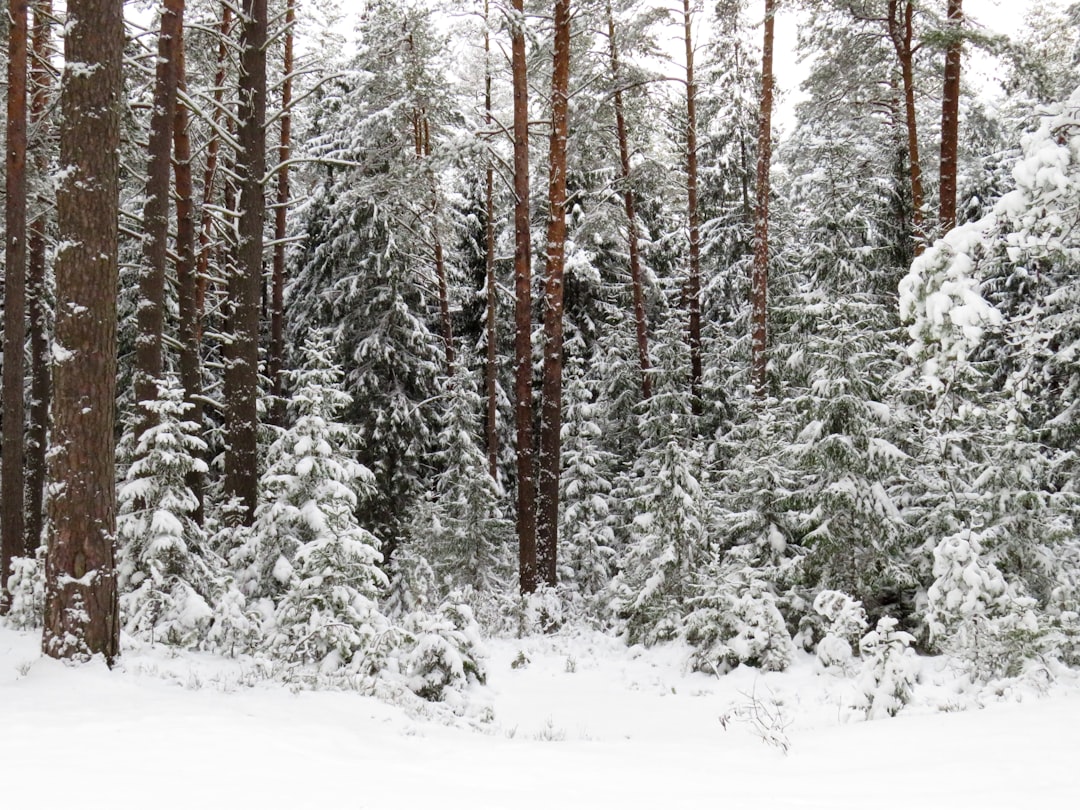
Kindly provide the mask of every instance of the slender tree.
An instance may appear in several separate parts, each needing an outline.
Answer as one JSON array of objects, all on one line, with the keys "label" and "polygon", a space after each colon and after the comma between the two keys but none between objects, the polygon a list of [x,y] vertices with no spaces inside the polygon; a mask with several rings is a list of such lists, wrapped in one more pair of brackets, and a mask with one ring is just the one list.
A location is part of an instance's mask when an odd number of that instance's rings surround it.
[{"label": "slender tree", "polygon": [[285,339],[284,334],[284,300],[287,224],[287,218],[290,196],[290,173],[289,162],[291,154],[292,105],[294,54],[295,0],[287,0],[285,19],[286,26],[284,48],[282,90],[282,106],[278,155],[279,162],[277,196],[275,212],[274,251],[272,278],[270,345],[268,355],[268,372],[272,395],[271,420],[275,425],[283,426],[285,417],[284,374]]},{"label": "slender tree", "polygon": [[259,308],[262,271],[265,200],[263,177],[266,170],[265,122],[267,105],[266,53],[268,23],[267,0],[243,0],[241,14],[238,147],[235,173],[240,184],[238,224],[237,266],[228,279],[232,336],[225,377],[225,393],[228,412],[228,445],[225,462],[225,490],[228,497],[239,499],[243,505],[242,521],[248,526],[253,522],[258,490],[257,429]]},{"label": "slender tree", "polygon": [[203,186],[196,263],[196,331],[200,342],[206,295],[209,278],[210,260],[214,250],[212,239],[214,213],[211,205],[214,195],[222,139],[220,133],[224,125],[224,93],[229,54],[229,38],[233,25],[232,5],[222,2],[222,12],[218,30],[219,40],[213,96],[212,131],[206,150],[207,154],[203,177]]},{"label": "slender tree", "polygon": [[153,424],[154,414],[139,403],[157,400],[157,383],[163,371],[163,336],[166,266],[168,257],[170,184],[172,146],[178,81],[178,53],[183,22],[184,0],[164,0],[160,22],[155,81],[148,148],[149,156],[143,213],[143,260],[139,272],[138,335],[136,340],[134,390],[138,413],[136,437]]},{"label": "slender tree", "polygon": [[[494,159],[489,152],[485,174],[485,252],[486,318],[486,353],[485,376],[486,400],[486,443],[490,477],[498,479],[499,436],[498,431],[497,334],[497,290],[495,270],[494,172]],[[490,33],[488,28],[489,0],[484,1],[485,102],[485,123],[489,132],[493,125],[492,104],[492,75]]]},{"label": "slender tree", "polygon": [[523,0],[513,0],[514,16],[511,29],[512,78],[513,84],[514,192],[515,196],[514,215],[515,245],[514,268],[516,302],[515,307],[515,355],[516,362],[515,393],[517,484],[517,530],[519,545],[519,585],[522,593],[534,593],[537,583],[535,489],[534,453],[533,449],[532,362],[531,242],[529,200],[528,109],[528,83],[524,24]]},{"label": "slender tree", "polygon": [[102,653],[110,662],[119,654],[119,619],[113,542],[116,528],[116,491],[114,429],[116,412],[119,161],[124,33],[122,0],[68,0],[65,30],[65,66],[61,86],[60,164],[66,167],[57,188],[58,229],[62,247],[56,257],[57,312],[53,350],[54,397],[52,403],[53,451],[50,455],[50,479],[60,492],[50,500],[43,652],[58,658],[81,658]]},{"label": "slender tree", "polygon": [[916,253],[923,249],[924,206],[924,193],[920,160],[918,129],[916,113],[916,97],[914,73],[914,61],[918,46],[913,45],[913,37],[915,0],[889,0],[887,23],[888,30],[900,68],[907,138],[908,163],[912,200],[912,226],[916,242]]},{"label": "slender tree", "polygon": [[45,181],[49,167],[50,143],[48,110],[51,97],[52,70],[50,64],[52,13],[52,0],[38,0],[34,7],[32,43],[33,51],[30,67],[31,98],[29,147],[32,153],[36,185],[35,212],[28,234],[27,304],[30,334],[31,382],[26,458],[26,553],[31,555],[42,543],[49,403],[51,391],[48,328],[48,288],[46,268],[46,229],[52,200]]},{"label": "slender tree", "polygon": [[24,478],[24,357],[26,330],[25,312],[27,205],[26,161],[27,147],[27,79],[28,45],[27,0],[11,0],[8,7],[9,37],[8,41],[6,159],[4,331],[2,466],[0,532],[0,613],[7,608],[7,585],[12,557],[22,553],[25,543]]},{"label": "slender tree", "polygon": [[762,57],[762,87],[760,103],[754,239],[754,260],[751,287],[751,381],[757,396],[763,396],[766,388],[768,288],[770,169],[772,147],[771,124],[774,80],[772,72],[773,66],[774,20],[777,0],[765,0],[764,41]]},{"label": "slender tree", "polygon": [[948,0],[947,12],[949,36],[945,61],[941,126],[940,171],[940,186],[939,191],[940,203],[939,226],[942,233],[947,232],[956,225],[959,111],[960,82],[963,40],[961,27],[963,23],[962,0]]},{"label": "slender tree", "polygon": [[549,152],[548,220],[546,250],[541,422],[539,444],[539,483],[537,561],[540,574],[549,587],[557,585],[557,560],[562,411],[564,277],[566,232],[568,109],[569,93],[571,8],[569,0],[554,0],[554,41],[552,91],[552,124]]},{"label": "slender tree", "polygon": [[637,345],[642,381],[642,395],[645,400],[652,396],[651,367],[648,346],[648,326],[645,309],[635,195],[630,177],[630,151],[624,105],[621,71],[613,10],[609,0],[606,7],[608,30],[610,67],[614,89],[613,98],[616,121],[616,129],[620,158],[620,179],[627,222],[627,236]]},{"label": "slender tree", "polygon": [[700,227],[698,200],[698,174],[696,98],[697,88],[694,72],[694,49],[692,37],[692,16],[690,0],[683,0],[683,18],[686,65],[687,141],[687,206],[689,230],[689,269],[686,292],[689,320],[689,344],[691,359],[691,396],[695,415],[701,411],[700,389],[702,376],[701,324]]},{"label": "slender tree", "polygon": [[[176,272],[179,321],[178,325],[180,380],[188,407],[187,414],[200,431],[202,424],[202,378],[197,299],[198,287],[196,268],[196,233],[188,106],[181,102],[176,104],[174,120],[173,141],[177,228],[176,233]],[[187,485],[194,496],[198,505],[192,515],[196,523],[201,526],[203,519],[203,473],[200,465],[194,465],[187,477]],[[183,27],[181,23],[176,48],[179,93],[186,93],[186,65]]]}]

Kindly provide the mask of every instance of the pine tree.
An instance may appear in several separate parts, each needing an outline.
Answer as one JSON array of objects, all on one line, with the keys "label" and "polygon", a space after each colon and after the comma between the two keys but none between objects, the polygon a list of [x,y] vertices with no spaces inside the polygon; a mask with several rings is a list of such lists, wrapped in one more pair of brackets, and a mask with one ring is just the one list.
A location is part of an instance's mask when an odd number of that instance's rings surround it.
[{"label": "pine tree", "polygon": [[187,484],[192,473],[204,473],[208,470],[201,458],[207,446],[197,434],[198,425],[184,418],[191,407],[184,400],[184,394],[175,378],[167,378],[158,385],[158,398],[141,404],[139,424],[152,424],[142,431],[134,448],[134,456],[118,494],[118,582],[122,623],[129,634],[182,647],[194,647],[204,640],[213,618],[212,604],[216,575],[223,563],[208,551],[206,535],[194,518],[200,503]]}]

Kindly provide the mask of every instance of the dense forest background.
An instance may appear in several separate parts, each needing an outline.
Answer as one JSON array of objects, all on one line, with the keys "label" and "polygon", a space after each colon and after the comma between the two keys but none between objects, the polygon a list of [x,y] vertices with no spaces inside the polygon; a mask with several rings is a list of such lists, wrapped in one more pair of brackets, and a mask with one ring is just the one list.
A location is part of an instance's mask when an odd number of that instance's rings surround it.
[{"label": "dense forest background", "polygon": [[[265,657],[307,682],[396,678],[431,700],[484,676],[475,648],[481,633],[533,632],[581,622],[612,629],[632,644],[688,640],[695,668],[721,673],[739,664],[782,670],[801,646],[841,670],[862,655],[902,703],[904,678],[895,664],[909,649],[954,654],[978,680],[1017,676],[1041,661],[1080,664],[1078,497],[1080,182],[1080,9],[1036,0],[1013,36],[992,35],[951,0],[806,0],[798,4],[802,94],[775,132],[773,2],[370,0],[347,35],[328,2],[166,0],[125,21],[120,80],[116,318],[115,527],[101,524],[109,559],[93,570],[115,587],[113,633],[185,647]],[[117,652],[50,629],[49,600],[86,574],[45,563],[68,535],[56,530],[79,485],[49,459],[74,453],[49,425],[52,374],[73,363],[54,331],[75,307],[56,262],[71,243],[55,200],[73,161],[62,158],[67,111],[58,90],[81,63],[55,53],[63,15],[46,0],[9,2],[4,390],[4,610],[15,627],[46,627],[46,651],[70,657]],[[1000,89],[969,80],[964,68],[976,54],[995,63]],[[96,599],[78,597],[64,622],[93,624]],[[21,121],[25,161],[12,170]]]}]

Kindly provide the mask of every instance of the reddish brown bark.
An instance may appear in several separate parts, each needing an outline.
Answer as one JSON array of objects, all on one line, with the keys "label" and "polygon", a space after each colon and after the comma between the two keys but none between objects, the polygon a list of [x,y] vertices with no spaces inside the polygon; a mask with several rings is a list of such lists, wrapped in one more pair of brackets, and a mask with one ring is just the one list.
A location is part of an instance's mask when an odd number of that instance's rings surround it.
[{"label": "reddish brown bark", "polygon": [[956,223],[958,154],[959,106],[960,86],[963,41],[961,28],[963,21],[962,0],[949,0],[947,9],[949,37],[945,61],[941,131],[940,166],[940,202],[939,227],[942,234],[952,229]]},{"label": "reddish brown bark", "polygon": [[772,145],[771,130],[774,79],[773,74],[773,59],[775,0],[766,0],[762,65],[762,88],[760,104],[754,238],[754,260],[751,285],[751,381],[755,394],[760,397],[766,393],[768,301],[769,221],[770,171]]},{"label": "reddish brown bark", "polygon": [[552,90],[552,127],[549,146],[548,221],[546,247],[543,368],[542,375],[542,399],[539,446],[539,486],[537,560],[540,574],[549,588],[557,585],[557,568],[559,489],[561,454],[564,284],[567,184],[568,95],[570,63],[570,0],[554,0],[554,44]]},{"label": "reddish brown bark", "polygon": [[162,374],[165,273],[168,256],[170,184],[172,144],[178,81],[177,52],[184,11],[184,0],[164,0],[160,24],[154,95],[148,147],[149,157],[143,214],[143,258],[139,276],[139,300],[137,308],[138,333],[135,354],[134,392],[137,411],[136,438],[154,423],[153,411],[141,406],[144,402],[158,398],[157,384]]},{"label": "reddish brown bark", "polygon": [[[486,358],[485,375],[487,407],[486,432],[489,472],[492,478],[497,480],[498,476],[497,383],[497,336],[496,332],[497,314],[497,295],[495,267],[494,188],[494,173],[493,162],[489,154],[487,164],[485,182],[485,248],[486,294]],[[484,41],[485,65],[485,102],[486,124],[489,132],[493,126],[492,105],[492,80],[490,56],[490,36],[487,29],[489,2],[485,0],[484,11],[485,28]]]},{"label": "reddish brown bark", "polygon": [[5,226],[4,351],[2,398],[4,413],[2,433],[2,474],[0,499],[0,612],[5,612],[8,602],[7,586],[12,558],[23,552],[25,543],[24,478],[24,358],[26,331],[25,295],[26,291],[26,231],[27,193],[26,170],[27,138],[27,71],[28,53],[27,0],[10,0],[8,8],[9,34],[7,78],[6,171]]},{"label": "reddish brown bark", "polygon": [[614,86],[614,105],[616,120],[616,129],[620,158],[620,179],[623,186],[623,201],[628,224],[628,243],[633,305],[639,362],[642,380],[642,394],[644,399],[650,398],[652,393],[651,364],[648,349],[648,328],[644,300],[640,254],[638,224],[636,218],[636,202],[630,178],[630,154],[621,83],[621,74],[612,8],[609,1],[607,8],[610,64]]},{"label": "reddish brown bark", "polygon": [[915,247],[916,253],[921,253],[924,247],[924,193],[921,170],[915,97],[913,27],[914,0],[889,0],[888,13],[888,28],[900,68],[905,111],[909,171],[912,200],[912,230],[916,243]]},{"label": "reddish brown bark", "polygon": [[50,454],[51,483],[59,490],[50,500],[43,653],[60,658],[80,658],[101,653],[110,663],[119,655],[119,618],[113,546],[116,510],[114,427],[115,423],[116,379],[118,190],[124,32],[122,0],[68,0],[65,33],[65,64],[93,67],[81,70],[64,70],[61,92],[60,165],[67,167],[57,189],[58,232],[62,245],[55,262],[57,301],[55,345],[53,350],[55,394],[52,405],[53,450]]},{"label": "reddish brown bark", "polygon": [[690,0],[683,0],[684,37],[686,61],[687,113],[687,196],[689,235],[689,272],[686,290],[689,319],[689,344],[691,359],[691,397],[693,410],[696,415],[702,411],[700,388],[703,372],[701,346],[701,291],[700,268],[700,227],[697,182],[698,165],[696,127],[696,86],[694,74],[694,52],[692,38],[692,20]]},{"label": "reddish brown bark", "polygon": [[252,524],[257,500],[258,474],[257,427],[259,314],[265,213],[265,197],[263,179],[266,169],[265,123],[267,104],[266,53],[268,21],[267,0],[243,0],[241,16],[238,149],[236,172],[240,185],[238,227],[237,268],[228,276],[232,340],[224,380],[225,399],[228,410],[228,443],[225,460],[225,495],[242,503],[241,518],[246,525]]},{"label": "reddish brown bark", "polygon": [[514,259],[515,294],[515,399],[517,491],[517,530],[519,545],[519,587],[523,594],[535,592],[537,582],[535,486],[533,439],[531,316],[531,243],[529,199],[530,195],[528,149],[528,95],[523,0],[513,0],[514,19],[511,34],[513,93],[515,254]]},{"label": "reddish brown bark", "polygon": [[42,544],[48,419],[51,384],[48,327],[48,289],[46,269],[46,230],[51,199],[45,190],[44,180],[48,172],[50,151],[47,115],[51,94],[52,73],[49,64],[49,53],[51,45],[52,0],[40,0],[34,6],[32,58],[30,64],[31,101],[30,110],[30,127],[33,134],[29,148],[33,155],[34,170],[38,181],[38,192],[35,202],[36,212],[28,233],[27,303],[30,334],[31,386],[26,455],[26,534],[25,547],[27,555],[33,554]]},{"label": "reddish brown bark", "polygon": [[[185,418],[201,428],[203,420],[200,343],[198,327],[197,296],[197,282],[195,262],[196,233],[195,228],[194,196],[188,107],[179,101],[175,109],[173,139],[177,226],[176,245],[176,267],[179,319],[178,327],[180,376],[188,409]],[[201,525],[204,519],[203,498],[203,474],[193,470],[187,477],[187,483],[199,504],[192,518]],[[186,91],[186,65],[183,28],[181,24],[176,48],[179,91]]]},{"label": "reddish brown bark", "polygon": [[282,92],[282,109],[278,155],[280,167],[278,174],[277,201],[275,208],[275,239],[272,278],[270,343],[268,355],[268,374],[271,385],[272,404],[270,417],[272,424],[283,427],[285,420],[284,376],[284,293],[286,266],[287,215],[290,197],[290,171],[288,162],[291,156],[291,140],[292,76],[294,65],[295,0],[287,0],[285,21],[286,29],[284,48]]}]

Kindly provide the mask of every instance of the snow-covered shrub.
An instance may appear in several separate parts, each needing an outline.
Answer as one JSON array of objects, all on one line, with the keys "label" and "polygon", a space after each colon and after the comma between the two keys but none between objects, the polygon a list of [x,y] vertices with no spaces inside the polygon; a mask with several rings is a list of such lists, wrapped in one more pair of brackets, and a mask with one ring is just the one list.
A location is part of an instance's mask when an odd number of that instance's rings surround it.
[{"label": "snow-covered shrub", "polygon": [[41,546],[34,557],[15,557],[11,564],[11,571],[8,582],[8,592],[11,600],[8,612],[4,617],[7,624],[15,629],[30,630],[42,627],[45,595],[44,561],[45,547]]},{"label": "snow-covered shrub", "polygon": [[429,562],[444,593],[460,587],[470,587],[478,591],[501,589],[510,578],[511,523],[504,514],[505,492],[489,472],[487,458],[480,448],[478,414],[482,412],[482,403],[464,366],[459,366],[453,377],[446,382],[444,415],[438,441],[440,449],[430,460],[440,472],[428,498],[420,501],[409,527],[415,549]]},{"label": "snow-covered shrub", "polygon": [[732,551],[729,560],[713,565],[709,576],[702,577],[696,587],[698,594],[693,600],[694,608],[685,619],[685,639],[696,648],[689,662],[693,668],[705,672],[724,673],[741,664],[772,671],[782,671],[792,664],[795,654],[795,647],[779,609],[770,585],[761,570],[748,565],[741,554]]},{"label": "snow-covered shrub", "polygon": [[128,633],[146,639],[187,647],[197,646],[203,641],[214,617],[210,602],[215,572],[221,565],[209,550],[205,534],[193,517],[199,503],[186,481],[191,474],[207,472],[201,457],[206,445],[198,435],[199,425],[182,418],[191,405],[184,402],[182,389],[174,378],[168,378],[158,385],[159,399],[142,403],[154,416],[154,422],[134,443],[134,459],[118,492],[117,538],[119,547],[117,572],[123,627]]},{"label": "snow-covered shrub", "polygon": [[896,629],[897,620],[887,616],[879,620],[875,630],[866,634],[859,643],[863,662],[857,681],[860,693],[853,703],[852,709],[863,714],[868,719],[878,719],[888,716],[894,716],[910,701],[917,672],[914,651],[909,647],[915,638],[910,634]]},{"label": "snow-covered shrub", "polygon": [[866,613],[861,603],[842,592],[826,590],[819,593],[814,601],[813,609],[825,621],[824,634],[815,649],[818,661],[825,668],[835,667],[845,671],[852,664],[853,646],[865,634],[867,627]]},{"label": "snow-covered shrub", "polygon": [[624,624],[628,643],[650,644],[675,638],[679,634],[690,591],[690,578],[695,559],[704,545],[703,494],[699,479],[700,454],[672,438],[655,451],[648,451],[644,466],[647,471],[640,477],[633,503],[636,513],[630,529],[630,542],[622,567],[609,589],[611,610]]},{"label": "snow-covered shrub", "polygon": [[564,623],[566,606],[559,590],[541,584],[533,593],[522,595],[517,602],[517,632],[519,636],[552,632],[556,630]]},{"label": "snow-covered shrub", "polygon": [[927,623],[933,645],[957,656],[969,664],[974,677],[981,680],[1018,675],[1025,662],[1043,654],[1043,633],[1036,615],[1037,602],[1019,591],[1017,587],[1008,583],[993,562],[984,555],[979,535],[970,529],[942,539],[934,553],[934,581],[928,592]]},{"label": "snow-covered shrub", "polygon": [[469,607],[459,602],[454,593],[433,612],[420,611],[407,615],[402,622],[403,637],[398,655],[398,665],[409,689],[426,700],[454,703],[469,685],[486,683],[485,656],[478,626]]},{"label": "snow-covered shrub", "polygon": [[382,560],[378,540],[356,522],[357,489],[367,486],[371,474],[345,454],[350,429],[333,419],[351,400],[338,387],[342,371],[332,362],[333,348],[324,338],[313,337],[304,345],[305,368],[295,374],[293,402],[297,415],[295,423],[276,438],[268,453],[268,468],[261,480],[262,496],[248,540],[234,555],[246,565],[246,588],[251,597],[273,600],[273,630],[266,642],[271,652],[287,661],[318,664],[324,672],[348,665],[367,669],[358,654],[390,626],[375,602],[389,583],[378,565]]}]

